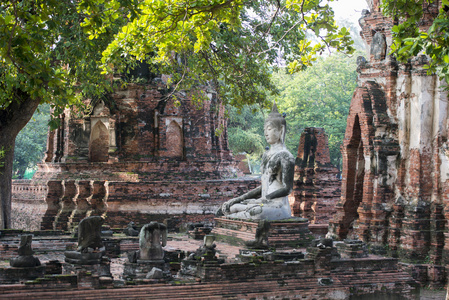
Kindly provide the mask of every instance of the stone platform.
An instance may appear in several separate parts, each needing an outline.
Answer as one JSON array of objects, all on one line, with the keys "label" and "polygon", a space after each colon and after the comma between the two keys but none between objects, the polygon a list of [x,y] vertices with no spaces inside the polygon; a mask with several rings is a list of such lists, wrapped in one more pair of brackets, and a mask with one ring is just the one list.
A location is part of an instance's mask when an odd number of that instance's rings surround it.
[{"label": "stone platform", "polygon": [[[310,243],[313,237],[308,227],[309,223],[307,219],[297,217],[288,219],[272,221],[268,221],[269,225],[268,236],[268,243],[269,247],[307,247]],[[256,232],[259,225],[259,221],[249,221],[230,219],[224,217],[215,218],[215,226],[212,233],[216,235],[217,239],[236,245],[245,245],[245,242],[255,240],[256,236]]]}]

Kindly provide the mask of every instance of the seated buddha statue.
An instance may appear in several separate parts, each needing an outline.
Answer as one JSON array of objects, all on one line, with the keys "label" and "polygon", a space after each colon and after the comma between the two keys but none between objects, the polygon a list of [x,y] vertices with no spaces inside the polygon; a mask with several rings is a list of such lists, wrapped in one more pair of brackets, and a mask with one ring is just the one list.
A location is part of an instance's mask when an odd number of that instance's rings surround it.
[{"label": "seated buddha statue", "polygon": [[286,122],[284,117],[279,113],[275,103],[271,112],[265,120],[264,129],[264,133],[266,140],[270,146],[268,150],[263,154],[261,168],[262,173],[260,186],[240,196],[227,201],[220,206],[216,213],[217,216],[224,216],[230,218],[249,220],[277,220],[291,218],[291,209],[288,200],[288,196],[293,188],[293,184],[295,160],[292,154],[286,149],[285,144]]}]

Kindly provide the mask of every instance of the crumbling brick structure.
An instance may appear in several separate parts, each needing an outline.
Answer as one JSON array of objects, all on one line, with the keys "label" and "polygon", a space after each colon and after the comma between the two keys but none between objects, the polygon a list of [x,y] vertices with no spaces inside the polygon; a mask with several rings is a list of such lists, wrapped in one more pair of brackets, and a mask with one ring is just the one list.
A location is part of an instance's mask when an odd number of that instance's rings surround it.
[{"label": "crumbling brick structure", "polygon": [[[110,226],[123,226],[131,221],[144,224],[152,220],[162,221],[167,218],[173,218],[179,221],[197,221],[207,219],[211,220],[216,207],[226,199],[247,190],[256,181],[235,179],[238,170],[227,145],[227,134],[223,108],[218,102],[214,93],[207,93],[208,99],[198,107],[185,92],[177,94],[178,103],[169,96],[165,85],[159,77],[147,85],[132,84],[101,99],[91,101],[92,111],[81,118],[68,109],[61,117],[61,124],[57,130],[49,132],[46,156],[29,186],[42,191],[39,198],[30,196],[31,189],[25,188],[16,181],[13,197],[16,206],[39,207],[41,214],[43,200],[47,207],[42,221],[42,229],[69,229],[74,226],[83,218],[89,215],[105,215]],[[216,136],[216,129],[223,129],[221,135]]]},{"label": "crumbling brick structure", "polygon": [[305,128],[303,133],[301,134],[295,166],[294,191],[290,194],[289,199],[293,215],[301,217],[308,218],[311,224],[326,224],[335,212],[335,206],[339,199],[341,194],[341,183],[339,171],[336,167],[331,164],[330,155],[328,144],[328,139],[323,128]]},{"label": "crumbling brick structure", "polygon": [[[358,84],[351,103],[344,143],[342,149],[343,161],[341,201],[337,205],[337,212],[330,225],[329,235],[341,239],[351,236],[358,237],[371,244],[371,249],[388,251],[391,255],[413,260],[426,260],[439,264],[448,262],[449,237],[444,234],[448,212],[449,169],[448,148],[448,110],[446,85],[434,74],[428,75],[423,67],[428,59],[424,55],[414,58],[406,64],[399,63],[387,53],[392,42],[391,29],[394,24],[392,20],[383,16],[380,10],[378,0],[369,1],[370,12],[364,11],[360,23],[362,30],[361,34],[369,50],[368,60],[358,57]],[[422,23],[423,30],[432,22],[432,13],[436,13],[441,1],[433,1]]]}]

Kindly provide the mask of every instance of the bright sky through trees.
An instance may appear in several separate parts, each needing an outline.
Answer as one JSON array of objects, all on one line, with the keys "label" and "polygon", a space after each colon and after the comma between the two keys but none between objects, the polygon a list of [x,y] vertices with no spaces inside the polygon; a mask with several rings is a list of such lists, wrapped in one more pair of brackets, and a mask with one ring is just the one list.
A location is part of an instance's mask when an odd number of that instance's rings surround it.
[{"label": "bright sky through trees", "polygon": [[362,9],[368,9],[368,6],[366,0],[336,0],[330,4],[334,10],[336,19],[347,19],[357,24],[358,20],[361,16]]}]

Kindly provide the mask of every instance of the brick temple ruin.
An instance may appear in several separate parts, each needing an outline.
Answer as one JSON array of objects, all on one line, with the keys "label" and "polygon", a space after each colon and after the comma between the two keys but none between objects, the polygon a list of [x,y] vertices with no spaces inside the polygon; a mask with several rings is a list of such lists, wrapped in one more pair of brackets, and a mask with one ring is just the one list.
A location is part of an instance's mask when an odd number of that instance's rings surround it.
[{"label": "brick temple ruin", "polygon": [[[352,99],[342,151],[343,163],[341,200],[336,207],[337,212],[330,225],[329,235],[337,239],[358,238],[370,244],[372,250],[410,261],[431,263],[440,270],[435,273],[444,273],[444,265],[448,263],[449,237],[447,233],[449,174],[448,129],[448,110],[446,84],[434,74],[429,75],[423,67],[427,62],[427,57],[423,55],[414,58],[407,63],[400,63],[388,54],[392,39],[391,29],[394,21],[383,16],[379,7],[380,0],[369,1],[371,12],[365,11],[359,22],[362,28],[361,34],[369,50],[368,59],[358,57],[358,85]],[[432,22],[432,17],[438,13],[439,0],[428,6],[421,28],[426,29]]]},{"label": "brick temple ruin", "polygon": [[339,170],[331,164],[330,155],[327,136],[323,128],[305,128],[300,138],[295,166],[295,178],[293,190],[289,197],[293,215],[300,217],[307,218],[311,224],[322,224],[327,225],[335,212],[335,206],[340,198],[341,192],[341,183]]},{"label": "brick temple ruin", "polygon": [[[447,282],[445,266],[448,262],[449,236],[447,232],[449,172],[447,91],[443,82],[423,69],[427,61],[425,56],[418,57],[403,65],[388,54],[393,21],[380,13],[379,0],[369,0],[370,11],[364,11],[360,22],[369,57],[358,59],[358,85],[352,99],[345,138],[342,148],[343,164],[340,199],[338,195],[338,171],[330,165],[325,148],[327,142],[323,131],[316,128],[307,129],[302,135],[296,164],[295,189],[290,201],[295,215],[307,217],[316,224],[329,222],[329,236],[341,241],[328,245],[324,239],[296,252],[293,261],[286,257],[292,253],[282,249],[277,255],[242,250],[239,255],[245,259],[237,262],[200,261],[193,280],[181,283],[144,281],[119,287],[112,281],[93,274],[61,275],[61,265],[54,261],[44,264],[46,278],[18,284],[0,285],[0,294],[9,297],[23,297],[30,294],[52,297],[145,297],[150,298],[227,296],[245,299],[268,297],[319,299],[381,299],[388,297],[395,299],[418,299],[416,284],[442,286]],[[32,181],[14,182],[14,203],[16,210],[27,210],[42,216],[42,228],[58,230],[58,234],[71,228],[86,215],[105,215],[109,225],[120,227],[132,220],[140,224],[166,219],[182,222],[211,219],[216,206],[233,195],[240,194],[256,184],[254,180],[222,179],[235,173],[235,166],[226,144],[226,131],[219,138],[214,135],[214,130],[225,123],[212,112],[219,109],[211,92],[209,99],[199,111],[186,95],[179,107],[164,98],[166,91],[159,81],[146,85],[129,85],[127,89],[115,92],[109,100],[93,102],[93,111],[82,119],[64,113],[60,128],[49,136],[47,157]],[[38,249],[43,253],[76,247],[72,236],[54,236],[50,230],[35,232]],[[136,237],[104,237],[108,256],[113,257],[138,248]],[[2,231],[0,252],[3,257],[12,257],[17,247],[17,231]],[[422,26],[427,27],[439,4],[438,0],[431,5]],[[175,274],[182,262],[172,259],[169,270]],[[302,250],[307,251],[307,255],[299,259]],[[231,247],[220,243],[217,248]],[[257,234],[256,227],[249,229]]]},{"label": "brick temple ruin", "polygon": [[[67,230],[72,228],[83,218],[90,215],[105,215],[107,224],[120,228],[132,221],[142,225],[151,220],[171,219],[174,227],[181,222],[211,221],[216,208],[224,199],[243,192],[256,182],[252,179],[235,179],[239,171],[227,145],[226,121],[223,116],[224,108],[218,103],[213,92],[206,93],[209,99],[200,105],[194,103],[189,95],[182,93],[177,95],[178,105],[168,96],[169,91],[159,77],[148,84],[128,84],[126,88],[117,91],[100,100],[91,101],[92,111],[81,118],[68,110],[61,116],[60,128],[49,132],[45,159],[31,181],[15,181],[13,185],[13,211],[21,214],[21,218],[14,218],[17,228],[30,228],[30,222],[36,228],[41,220],[41,229]],[[216,129],[222,129],[222,135],[216,136]],[[22,217],[30,213],[32,221]]]}]

